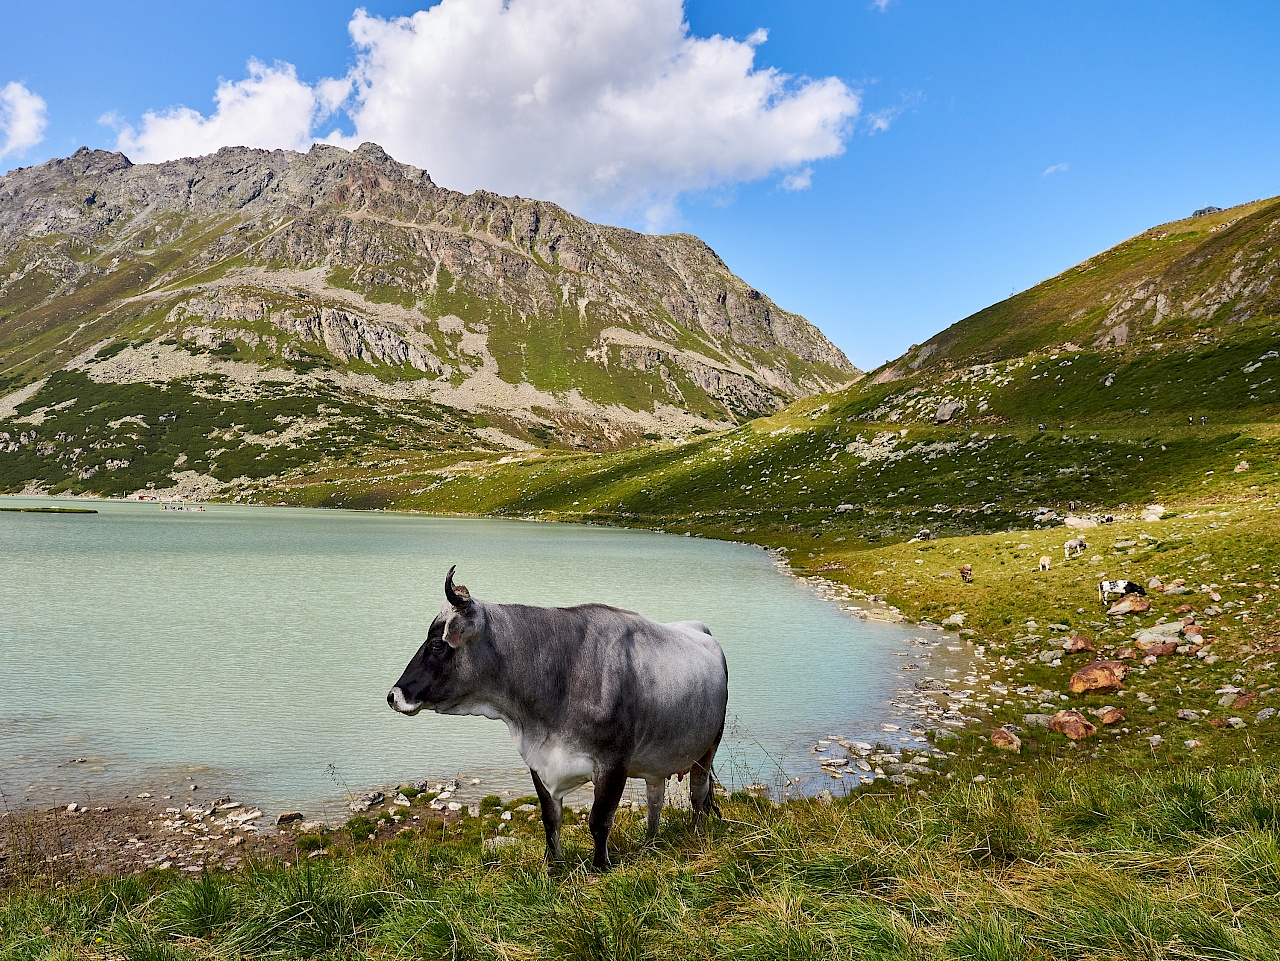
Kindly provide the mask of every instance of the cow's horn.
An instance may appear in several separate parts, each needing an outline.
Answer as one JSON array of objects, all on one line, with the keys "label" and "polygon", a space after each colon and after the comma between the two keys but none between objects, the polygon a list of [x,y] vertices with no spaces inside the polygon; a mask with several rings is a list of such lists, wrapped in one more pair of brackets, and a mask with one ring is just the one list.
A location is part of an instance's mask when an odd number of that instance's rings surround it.
[{"label": "cow's horn", "polygon": [[454,586],[453,577],[457,565],[453,565],[446,576],[445,587],[446,599],[454,606],[459,608],[468,606],[472,601],[466,587],[462,585]]}]

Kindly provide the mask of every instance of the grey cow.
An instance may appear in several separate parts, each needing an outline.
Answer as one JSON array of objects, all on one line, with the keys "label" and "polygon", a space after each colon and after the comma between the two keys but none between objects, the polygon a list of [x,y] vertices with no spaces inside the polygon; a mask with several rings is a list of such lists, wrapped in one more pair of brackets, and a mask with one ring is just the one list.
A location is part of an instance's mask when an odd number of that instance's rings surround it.
[{"label": "grey cow", "polygon": [[594,799],[589,819],[596,869],[609,868],[608,837],[628,776],[647,781],[649,838],[656,836],[668,776],[689,772],[695,828],[713,807],[711,765],[723,733],[727,702],[727,666],[723,652],[705,625],[693,621],[659,624],[635,613],[599,604],[554,608],[483,602],[453,582],[453,567],[445,579],[446,602],[430,626],[427,638],[386,698],[393,709],[411,716],[426,708],[442,714],[477,715],[504,721],[530,771],[541,806],[549,864],[563,858],[560,839],[564,794],[589,781],[594,782]]}]

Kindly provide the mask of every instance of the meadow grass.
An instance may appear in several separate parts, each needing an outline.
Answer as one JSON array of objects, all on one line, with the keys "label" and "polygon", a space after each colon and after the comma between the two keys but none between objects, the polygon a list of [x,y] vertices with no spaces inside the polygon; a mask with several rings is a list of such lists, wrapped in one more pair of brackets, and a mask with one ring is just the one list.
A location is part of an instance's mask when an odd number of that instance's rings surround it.
[{"label": "meadow grass", "polygon": [[1272,757],[1205,769],[1184,765],[1112,769],[1080,758],[1032,765],[1015,781],[973,783],[962,759],[932,793],[866,788],[846,798],[773,803],[739,794],[727,799],[707,835],[694,835],[685,812],[668,813],[658,843],[646,847],[639,813],[621,812],[615,834],[619,867],[605,875],[591,873],[586,828],[569,829],[566,867],[548,874],[536,825],[519,821],[514,845],[486,853],[480,842],[501,823],[488,814],[448,827],[433,825],[378,845],[341,843],[334,835],[322,858],[254,864],[237,873],[182,878],[162,871],[122,879],[11,889],[0,904],[0,957],[7,961],[83,957],[141,959],[342,958],[630,959],[677,958],[1258,959],[1280,958],[1280,767]]}]

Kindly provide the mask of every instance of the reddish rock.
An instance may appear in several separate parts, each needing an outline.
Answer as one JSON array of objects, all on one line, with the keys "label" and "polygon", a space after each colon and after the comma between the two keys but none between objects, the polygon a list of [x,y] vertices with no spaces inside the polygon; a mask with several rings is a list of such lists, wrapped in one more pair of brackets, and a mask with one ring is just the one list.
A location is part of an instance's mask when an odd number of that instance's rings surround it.
[{"label": "reddish rock", "polygon": [[1208,722],[1213,728],[1220,728],[1228,725],[1228,720],[1225,718],[1211,718]]},{"label": "reddish rock", "polygon": [[1194,624],[1196,620],[1194,616],[1189,615],[1185,616],[1181,619],[1184,625],[1190,625]]},{"label": "reddish rock", "polygon": [[1097,728],[1082,715],[1078,712],[1073,710],[1063,710],[1054,715],[1049,721],[1049,730],[1063,735],[1074,741],[1084,739],[1096,733]]},{"label": "reddish rock", "polygon": [[1102,725],[1111,725],[1126,721],[1126,714],[1124,710],[1118,707],[1112,706],[1107,706],[1092,710],[1091,709],[1090,714],[1097,718]]},{"label": "reddish rock", "polygon": [[1134,613],[1145,613],[1150,609],[1151,603],[1147,597],[1135,594],[1127,594],[1110,607],[1108,615],[1122,615]]},{"label": "reddish rock", "polygon": [[1200,625],[1193,624],[1185,626],[1182,632],[1187,637],[1196,636],[1203,636],[1203,629]]},{"label": "reddish rock", "polygon": [[1162,586],[1161,590],[1166,593],[1176,588],[1185,586],[1186,582],[1185,579],[1179,578],[1170,583]]},{"label": "reddish rock", "polygon": [[1193,606],[1190,604],[1183,604],[1174,609],[1174,614],[1188,614],[1193,610]]},{"label": "reddish rock", "polygon": [[1118,690],[1122,687],[1122,683],[1127,672],[1127,667],[1118,661],[1095,661],[1080,669],[1071,677],[1069,688],[1072,693],[1077,694]]},{"label": "reddish rock", "polygon": [[1094,650],[1093,642],[1089,638],[1082,635],[1077,634],[1072,636],[1064,643],[1063,648],[1066,653],[1071,653],[1088,652]]},{"label": "reddish rock", "polygon": [[1116,656],[1117,660],[1125,660],[1136,659],[1138,655],[1136,650],[1132,648],[1124,648],[1117,652]]},{"label": "reddish rock", "polygon": [[1145,654],[1149,656],[1159,657],[1169,655],[1175,653],[1179,644],[1175,641],[1168,641],[1163,643],[1155,644],[1143,648]]},{"label": "reddish rock", "polygon": [[1014,753],[1020,753],[1021,749],[1021,740],[1013,733],[1003,728],[998,728],[992,731],[989,739],[991,744],[998,749]]},{"label": "reddish rock", "polygon": [[1257,692],[1242,692],[1231,705],[1234,710],[1241,710],[1250,706],[1254,703],[1259,696]]}]

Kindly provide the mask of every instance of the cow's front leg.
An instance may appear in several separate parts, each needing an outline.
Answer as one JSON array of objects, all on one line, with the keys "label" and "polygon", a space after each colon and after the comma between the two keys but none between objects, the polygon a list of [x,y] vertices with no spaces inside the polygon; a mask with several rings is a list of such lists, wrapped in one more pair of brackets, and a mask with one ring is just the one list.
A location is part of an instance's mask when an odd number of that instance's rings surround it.
[{"label": "cow's front leg", "polygon": [[593,866],[598,870],[606,870],[611,866],[608,851],[608,839],[618,805],[624,791],[627,777],[625,764],[600,770],[594,781],[594,797],[589,819],[589,823],[594,842]]},{"label": "cow's front leg", "polygon": [[563,806],[563,799],[553,797],[540,778],[536,771],[530,770],[539,801],[546,838],[546,859],[549,867],[561,862],[563,855],[560,838],[562,822]]}]

